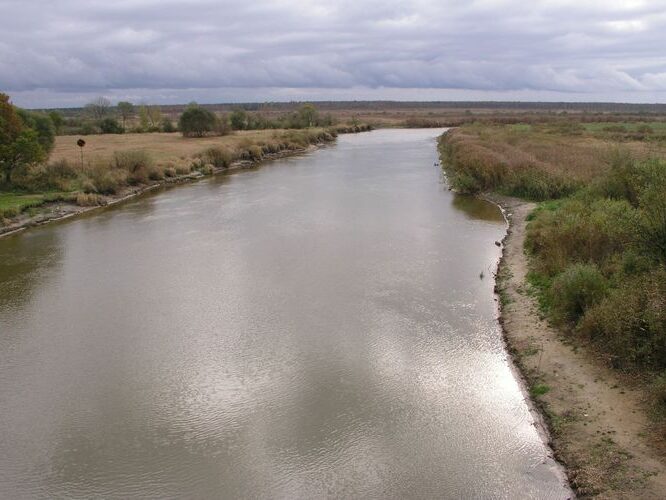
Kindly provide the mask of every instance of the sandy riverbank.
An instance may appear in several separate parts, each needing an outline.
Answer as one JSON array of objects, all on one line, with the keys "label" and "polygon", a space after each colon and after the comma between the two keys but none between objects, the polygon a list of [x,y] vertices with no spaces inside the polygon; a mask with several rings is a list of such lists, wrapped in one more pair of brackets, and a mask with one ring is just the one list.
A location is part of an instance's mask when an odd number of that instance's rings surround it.
[{"label": "sandy riverbank", "polygon": [[536,404],[547,422],[551,444],[558,459],[565,465],[571,483],[580,497],[595,496],[602,498],[664,498],[666,494],[666,469],[663,458],[650,444],[649,419],[644,405],[645,395],[643,390],[624,380],[597,360],[591,350],[567,342],[563,335],[540,317],[536,300],[530,293],[526,278],[528,270],[528,259],[523,250],[528,216],[535,204],[512,198],[492,196],[486,197],[504,208],[510,227],[503,243],[503,255],[498,268],[496,289],[501,301],[500,319],[507,344]]}]

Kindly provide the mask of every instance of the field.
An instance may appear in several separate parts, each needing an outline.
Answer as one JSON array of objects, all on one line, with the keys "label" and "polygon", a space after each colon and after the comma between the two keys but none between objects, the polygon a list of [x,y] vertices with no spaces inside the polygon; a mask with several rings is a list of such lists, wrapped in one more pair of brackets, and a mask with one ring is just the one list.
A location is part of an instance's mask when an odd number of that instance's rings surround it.
[{"label": "field", "polygon": [[[185,161],[191,159],[196,155],[211,147],[220,147],[233,151],[239,150],[252,145],[262,145],[270,142],[287,140],[295,135],[286,131],[277,130],[259,130],[255,131],[239,131],[229,135],[217,137],[187,138],[178,133],[107,134],[85,136],[84,157],[84,164],[111,160],[116,152],[129,151],[144,151],[152,157],[157,163]],[[51,162],[65,160],[74,165],[80,164],[81,160],[80,148],[76,144],[79,137],[75,136],[57,136],[53,152],[50,157]]]},{"label": "field", "polygon": [[666,127],[662,122],[650,123],[651,131],[637,134],[632,131],[646,124],[636,123],[618,125],[607,122],[582,124],[577,121],[555,121],[549,123],[504,125],[472,123],[453,130],[441,141],[440,149],[451,168],[448,172],[450,181],[455,188],[461,192],[474,193],[489,190],[533,200],[545,200],[570,194],[584,185],[606,174],[617,154],[626,154],[638,160],[654,157],[666,157]]}]

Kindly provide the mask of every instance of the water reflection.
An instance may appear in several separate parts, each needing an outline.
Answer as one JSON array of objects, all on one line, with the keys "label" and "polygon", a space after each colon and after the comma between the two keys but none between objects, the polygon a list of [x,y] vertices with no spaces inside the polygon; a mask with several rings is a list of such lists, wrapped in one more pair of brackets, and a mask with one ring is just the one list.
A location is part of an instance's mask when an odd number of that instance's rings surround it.
[{"label": "water reflection", "polygon": [[[560,498],[568,495],[560,473],[532,425],[531,417],[507,361],[495,316],[491,280],[478,280],[479,269],[493,264],[500,254],[493,242],[504,234],[504,221],[479,200],[458,201],[438,184],[440,169],[434,165],[436,130],[382,131],[340,138],[338,145],[311,155],[170,190],[91,217],[53,227],[50,255],[59,256],[40,272],[30,299],[0,310],[4,323],[23,344],[20,350],[0,348],[0,490],[8,497],[210,497],[293,498],[348,497],[518,497]],[[19,245],[0,240],[0,254],[30,261],[39,255],[27,239]],[[17,266],[10,279],[28,279]]]},{"label": "water reflection", "polygon": [[472,220],[481,220],[493,222],[504,222],[504,218],[500,209],[495,205],[487,201],[481,200],[474,196],[468,195],[455,194],[451,200],[452,205],[458,210],[465,214]]}]

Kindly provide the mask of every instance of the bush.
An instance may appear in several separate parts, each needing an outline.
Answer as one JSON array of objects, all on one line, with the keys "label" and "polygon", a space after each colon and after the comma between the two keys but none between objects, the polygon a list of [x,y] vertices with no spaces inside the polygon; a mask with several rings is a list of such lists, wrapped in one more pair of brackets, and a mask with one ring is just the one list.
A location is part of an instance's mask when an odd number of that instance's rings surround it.
[{"label": "bush", "polygon": [[124,133],[123,127],[119,124],[117,120],[109,117],[110,118],[106,118],[100,122],[99,127],[102,134],[120,134]]},{"label": "bush", "polygon": [[90,193],[79,193],[76,197],[76,204],[80,206],[86,207],[93,206],[98,206],[102,204],[102,200],[99,195]]},{"label": "bush", "polygon": [[551,308],[552,316],[555,321],[562,324],[574,325],[583,315],[587,309],[601,300],[607,292],[608,286],[607,281],[596,266],[592,264],[573,264],[565,269],[562,273],[555,278],[548,292],[548,298]]},{"label": "bush", "polygon": [[154,172],[154,166],[151,158],[146,151],[134,151],[116,152],[113,159],[112,168],[127,172],[126,178],[128,183],[132,185],[136,185],[146,183],[150,178],[151,172]]},{"label": "bush", "polygon": [[227,168],[231,165],[232,159],[231,153],[227,150],[219,147],[211,147],[203,152],[200,156],[207,162],[212,164],[215,168],[220,169]]},{"label": "bush", "polygon": [[49,164],[38,165],[30,168],[22,178],[17,180],[16,184],[21,187],[31,190],[46,191],[54,190],[63,191],[70,191],[74,182],[78,177],[79,173],[74,167],[65,160],[60,160]]},{"label": "bush", "polygon": [[168,133],[172,133],[177,131],[176,127],[173,124],[169,119],[165,118],[162,122],[161,127],[163,132]]},{"label": "bush", "polygon": [[525,245],[527,251],[536,256],[536,270],[549,276],[561,273],[569,263],[583,263],[592,262],[602,267],[607,264],[608,259],[617,253],[621,253],[635,244],[636,230],[640,214],[626,201],[590,198],[583,193],[576,197],[565,200],[550,210],[541,210],[536,213],[533,221],[529,223]]},{"label": "bush", "polygon": [[210,111],[198,106],[191,106],[182,113],[179,119],[179,128],[184,137],[201,137],[216,132],[218,125],[217,117]]},{"label": "bush", "polygon": [[91,180],[95,188],[95,192],[102,194],[116,194],[122,186],[126,185],[127,181],[127,173],[100,170],[98,175],[93,176]]},{"label": "bush", "polygon": [[603,300],[587,311],[579,326],[579,332],[600,344],[608,352],[614,356],[614,365],[620,367],[628,367],[635,365],[661,370],[666,369],[666,269],[662,265],[652,271],[624,281]]}]

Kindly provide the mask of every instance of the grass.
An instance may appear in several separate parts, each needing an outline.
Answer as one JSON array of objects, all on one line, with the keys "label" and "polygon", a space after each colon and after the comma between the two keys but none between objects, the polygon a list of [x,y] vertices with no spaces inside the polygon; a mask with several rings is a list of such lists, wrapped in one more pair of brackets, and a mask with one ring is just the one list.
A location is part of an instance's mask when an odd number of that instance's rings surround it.
[{"label": "grass", "polygon": [[637,132],[641,129],[648,127],[653,130],[654,133],[666,134],[666,122],[662,121],[636,122],[630,122],[626,121],[618,122],[600,122],[583,124],[586,131],[590,132],[601,133],[606,132],[613,128],[618,127],[624,128],[629,132]]},{"label": "grass", "polygon": [[[529,216],[525,249],[530,256],[529,285],[538,300],[540,313],[561,329],[573,345],[592,342],[612,367],[636,372],[652,385],[656,414],[666,415],[665,381],[666,377],[666,139],[659,138],[666,130],[666,122],[614,121],[587,123],[573,121],[501,125],[476,123],[458,128],[444,135],[440,141],[442,163],[452,186],[461,192],[493,191],[542,202]],[[498,293],[504,306],[500,275]]]},{"label": "grass", "polygon": [[[230,151],[236,151],[253,144],[263,144],[301,137],[305,134],[323,132],[325,129],[310,129],[289,131],[275,130],[239,131],[230,135],[218,137],[186,138],[178,133],[162,133],[89,135],[85,137],[86,145],[84,149],[84,165],[103,160],[110,160],[117,151],[143,151],[150,155],[156,163],[175,162],[194,157],[203,151],[213,147],[224,148]],[[76,144],[78,137],[74,136],[58,136],[49,161],[67,160],[72,165],[81,165],[80,149]]]},{"label": "grass", "polygon": [[533,386],[532,386],[530,390],[530,394],[534,397],[538,397],[544,395],[550,391],[550,387],[549,386],[545,384],[540,383]]},{"label": "grass", "polygon": [[[563,197],[572,194],[594,180],[608,173],[616,148],[622,148],[635,158],[641,159],[656,155],[666,156],[666,140],[647,140],[643,137],[624,137],[620,139],[603,132],[604,123],[585,124],[559,121],[545,124],[517,124],[505,125],[474,123],[454,129],[441,138],[439,148],[450,183],[458,192],[469,193],[492,191],[531,200],[540,201]],[[655,130],[666,130],[666,123],[658,122]]]}]

